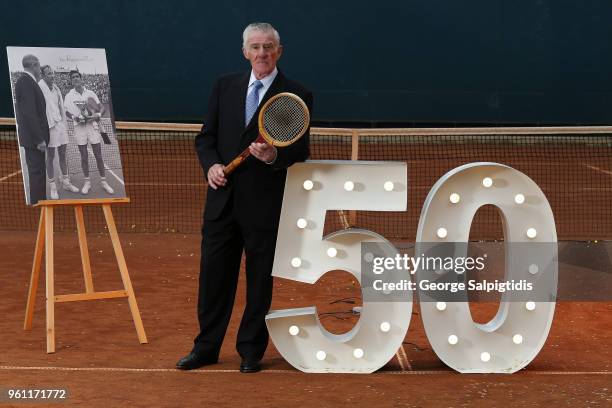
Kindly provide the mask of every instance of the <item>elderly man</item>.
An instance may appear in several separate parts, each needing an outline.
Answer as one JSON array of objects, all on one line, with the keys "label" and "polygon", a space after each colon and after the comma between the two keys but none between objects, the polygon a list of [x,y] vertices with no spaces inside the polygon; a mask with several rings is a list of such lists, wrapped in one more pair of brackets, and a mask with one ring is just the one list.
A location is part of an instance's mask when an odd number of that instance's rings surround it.
[{"label": "elderly man", "polygon": [[27,178],[29,182],[29,204],[34,205],[40,200],[46,200],[45,154],[45,150],[50,138],[47,124],[45,98],[37,83],[41,75],[40,63],[37,57],[33,55],[25,55],[22,60],[22,65],[25,71],[15,83],[15,110],[19,143],[24,149],[27,168]]},{"label": "elderly man", "polygon": [[[67,116],[74,121],[74,133],[77,143],[81,159],[81,164],[85,180],[81,192],[84,195],[88,194],[91,188],[88,151],[87,144],[91,145],[94,156],[96,160],[98,171],[100,175],[100,186],[109,194],[113,194],[114,191],[107,182],[105,176],[105,168],[101,148],[102,136],[101,136],[98,123],[104,111],[104,107],[101,103],[97,95],[92,91],[84,87],[82,76],[79,71],[74,70],[69,73],[70,80],[73,87],[66,96],[64,102]],[[90,115],[89,106],[94,106],[95,112]]]},{"label": "elderly man", "polygon": [[[246,304],[237,337],[236,348],[242,359],[239,371],[246,373],[258,371],[269,339],[265,319],[271,303],[273,282],[271,273],[287,168],[296,162],[305,160],[309,155],[309,138],[308,133],[293,145],[280,149],[264,143],[254,143],[258,133],[257,119],[259,109],[268,98],[281,92],[291,92],[300,96],[312,109],[312,94],[301,85],[285,77],[275,66],[283,51],[278,33],[269,23],[252,23],[243,32],[243,55],[250,63],[252,69],[248,72],[223,76],[215,83],[208,105],[208,112],[201,131],[196,137],[195,146],[199,160],[207,178],[208,186],[202,233],[198,311],[200,332],[195,339],[191,353],[178,361],[177,368],[188,370],[217,362],[221,346],[232,311],[243,249],[245,254],[247,291]],[[248,145],[252,155],[229,178],[224,175],[224,167]]]},{"label": "elderly man", "polygon": [[67,169],[66,156],[66,152],[68,140],[68,131],[66,119],[66,115],[62,95],[60,90],[54,82],[54,72],[48,64],[41,68],[42,78],[38,83],[43,93],[46,103],[46,114],[50,135],[50,140],[47,146],[47,176],[49,180],[50,189],[49,190],[51,199],[58,199],[59,197],[55,180],[54,165],[55,151],[57,150],[59,164],[62,176],[61,182],[63,189],[77,194],[80,190],[75,186],[71,184]]}]

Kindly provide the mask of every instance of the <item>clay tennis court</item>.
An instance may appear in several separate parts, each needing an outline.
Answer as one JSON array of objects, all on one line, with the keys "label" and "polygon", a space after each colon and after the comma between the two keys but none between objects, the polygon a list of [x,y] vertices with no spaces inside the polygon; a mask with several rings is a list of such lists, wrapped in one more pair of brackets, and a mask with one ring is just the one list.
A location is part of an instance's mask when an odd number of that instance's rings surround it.
[{"label": "clay tennis court", "polygon": [[[542,351],[526,369],[511,375],[461,375],[449,369],[436,357],[424,333],[416,302],[406,340],[394,359],[379,372],[369,375],[317,375],[301,373],[287,364],[270,343],[261,373],[246,375],[238,373],[239,358],[233,347],[244,300],[244,274],[242,270],[234,312],[218,365],[190,372],[173,370],[176,360],[190,350],[197,325],[195,309],[199,267],[199,221],[204,199],[204,184],[189,142],[169,155],[166,142],[150,141],[145,144],[130,142],[121,145],[127,191],[133,202],[115,210],[123,246],[149,342],[140,346],[125,299],[56,304],[56,354],[45,353],[44,294],[39,291],[32,332],[22,330],[35,238],[36,210],[24,208],[20,174],[0,182],[9,209],[1,217],[0,302],[0,385],[4,388],[67,388],[69,393],[68,403],[83,406],[167,406],[284,406],[291,405],[320,406],[347,404],[387,406],[497,406],[503,404],[583,406],[609,406],[612,402],[612,316],[612,302],[558,303],[552,328]],[[545,145],[506,146],[448,142],[443,138],[440,145],[409,143],[366,144],[358,153],[361,160],[406,160],[409,165],[409,212],[387,215],[357,213],[355,224],[375,230],[395,241],[413,241],[422,201],[435,180],[447,171],[480,155],[481,160],[499,161],[523,171],[541,185],[555,213],[559,238],[591,245],[594,240],[610,239],[610,204],[612,196],[612,149],[607,144]],[[317,306],[322,323],[335,333],[348,331],[359,318],[352,310],[361,303],[360,286],[345,272],[331,272],[314,286],[276,279],[272,309]],[[55,294],[82,292],[84,288],[77,240],[68,212],[58,215],[60,231],[55,237]],[[95,288],[100,291],[120,289],[121,281],[109,238],[99,227],[101,216],[88,209],[89,241]],[[471,233],[480,239],[495,239],[502,232],[498,217],[490,207],[478,212]],[[351,159],[350,137],[340,135],[332,143],[312,145],[314,158]],[[495,313],[497,304],[471,304],[474,321],[487,322]],[[20,165],[12,157],[2,157],[1,169],[10,168],[0,178],[10,176]],[[342,227],[339,213],[328,213],[328,231]],[[265,394],[265,399],[245,400],[250,391]],[[610,245],[601,244],[602,253],[612,257]]]},{"label": "clay tennis court", "polygon": [[[304,374],[289,366],[270,344],[264,360],[264,372],[247,376],[238,372],[239,358],[234,349],[234,342],[244,301],[244,276],[242,272],[234,312],[218,365],[191,372],[173,370],[177,359],[189,350],[197,325],[195,310],[197,287],[199,242],[196,235],[168,234],[124,234],[122,240],[149,341],[148,345],[139,345],[125,300],[65,303],[56,306],[57,352],[48,356],[45,351],[44,298],[39,294],[32,332],[22,331],[34,232],[2,234],[2,246],[10,256],[2,256],[1,314],[2,352],[0,359],[0,383],[5,387],[38,388],[68,388],[70,404],[95,407],[124,406],[128,400],[132,406],[283,406],[291,404],[314,406],[350,403],[384,406],[468,406],[493,406],[503,401],[527,405],[562,403],[571,406],[609,406],[612,401],[610,386],[612,370],[612,303],[559,303],[548,340],[537,358],[523,371],[510,375],[463,375],[446,368],[434,354],[425,336],[416,304],[403,349],[383,370],[371,375],[340,375]],[[276,279],[273,309],[316,305],[326,328],[336,331],[347,331],[357,320],[351,309],[360,303],[359,287],[345,273],[335,273],[313,286]],[[84,290],[76,239],[72,234],[62,233],[56,235],[56,293],[70,293]],[[89,239],[96,290],[114,290],[121,286],[118,270],[114,264],[110,242],[104,234],[91,234]],[[477,305],[480,313],[473,316],[477,321],[493,316],[495,305]],[[243,398],[247,391],[266,392],[267,398],[256,403]]]}]

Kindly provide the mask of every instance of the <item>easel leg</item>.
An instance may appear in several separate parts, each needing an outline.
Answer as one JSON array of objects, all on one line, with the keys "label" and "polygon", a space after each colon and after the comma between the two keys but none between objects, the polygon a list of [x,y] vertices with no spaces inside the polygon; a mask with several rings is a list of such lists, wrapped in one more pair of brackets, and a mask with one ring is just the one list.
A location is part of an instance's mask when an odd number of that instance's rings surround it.
[{"label": "easel leg", "polygon": [[119,267],[124,287],[128,295],[129,304],[133,319],[140,343],[143,344],[147,343],[147,339],[131,282],[118,234],[112,213],[111,208],[109,204],[102,205],[104,214],[115,253]]},{"label": "easel leg", "polygon": [[47,353],[54,353],[55,351],[54,313],[54,305],[55,301],[54,296],[54,281],[53,236],[54,232],[53,219],[53,206],[44,206],[45,216],[45,242],[46,278],[46,316],[47,338]]},{"label": "easel leg", "polygon": [[91,269],[88,247],[82,206],[75,206],[75,213],[81,258],[84,277],[86,293],[93,293],[94,291]]},{"label": "easel leg", "polygon": [[39,276],[42,260],[43,250],[45,245],[44,241],[45,237],[45,209],[41,207],[41,211],[36,243],[30,283],[24,325],[24,330],[31,330],[34,310],[36,299],[36,295],[38,287]]}]

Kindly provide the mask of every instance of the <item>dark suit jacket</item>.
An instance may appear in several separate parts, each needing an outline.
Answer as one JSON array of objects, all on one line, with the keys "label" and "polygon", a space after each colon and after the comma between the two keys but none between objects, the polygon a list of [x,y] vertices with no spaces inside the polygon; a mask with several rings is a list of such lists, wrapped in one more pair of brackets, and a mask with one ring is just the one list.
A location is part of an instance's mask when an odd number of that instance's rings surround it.
[{"label": "dark suit jacket", "polygon": [[[282,92],[291,92],[302,98],[312,113],[312,93],[299,84],[286,78],[280,71],[268,90],[249,124],[245,127],[245,103],[250,72],[223,76],[215,84],[209,100],[208,112],[201,131],[195,139],[195,148],[206,177],[209,168],[216,163],[227,165],[258,137],[258,116],[261,106],[272,96]],[[307,160],[309,153],[309,129],[302,138],[290,146],[278,148],[276,161],[270,166],[253,157],[249,157],[229,176],[227,185],[216,190],[208,187],[205,214],[205,220],[213,220],[219,217],[233,191],[235,211],[250,224],[259,227],[277,229],[284,189],[287,168],[295,162]]]},{"label": "dark suit jacket", "polygon": [[23,73],[17,81],[15,87],[15,95],[16,101],[15,106],[16,120],[18,128],[18,138],[21,146],[30,148],[34,148],[43,141],[47,144],[49,143],[49,130],[46,112],[46,103],[42,91],[36,81],[26,73]]}]

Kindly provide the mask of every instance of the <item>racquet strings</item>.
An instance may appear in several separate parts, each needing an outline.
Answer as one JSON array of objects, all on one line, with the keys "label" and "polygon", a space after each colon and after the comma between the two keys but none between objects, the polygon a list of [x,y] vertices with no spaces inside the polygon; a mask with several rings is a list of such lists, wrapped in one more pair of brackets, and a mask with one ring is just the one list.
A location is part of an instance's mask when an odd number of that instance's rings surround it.
[{"label": "racquet strings", "polygon": [[308,124],[309,118],[309,114],[300,100],[290,95],[281,95],[264,108],[262,124],[264,129],[268,136],[281,144],[289,144],[295,139],[300,137],[304,132]]}]

